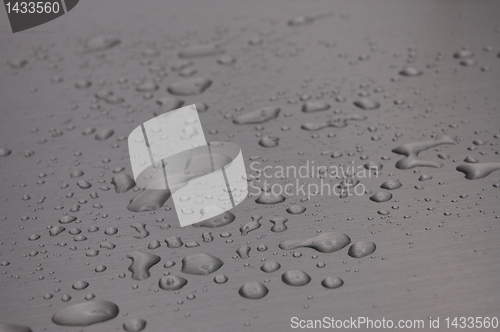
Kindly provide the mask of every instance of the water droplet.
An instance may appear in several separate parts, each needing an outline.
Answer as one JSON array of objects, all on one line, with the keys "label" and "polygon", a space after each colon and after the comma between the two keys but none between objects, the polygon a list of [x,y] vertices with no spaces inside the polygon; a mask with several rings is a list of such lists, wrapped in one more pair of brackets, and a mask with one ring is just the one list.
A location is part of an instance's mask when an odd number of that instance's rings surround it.
[{"label": "water droplet", "polygon": [[268,288],[264,285],[258,282],[246,282],[239,290],[239,294],[243,297],[249,299],[260,299],[266,296],[269,292]]},{"label": "water droplet", "polygon": [[115,248],[116,246],[115,244],[108,242],[101,242],[100,244],[100,248],[108,249],[111,250]]},{"label": "water droplet", "polygon": [[225,212],[213,218],[205,220],[201,222],[192,225],[195,227],[201,227],[214,228],[221,227],[227,225],[231,223],[235,220],[235,215],[232,213],[228,211]]},{"label": "water droplet", "polygon": [[135,186],[135,182],[133,178],[130,175],[126,174],[120,174],[118,175],[113,177],[111,182],[115,187],[115,192],[118,193],[124,193],[131,189]]},{"label": "water droplet", "polygon": [[302,108],[302,112],[306,113],[310,113],[327,110],[331,107],[330,106],[328,103],[319,101],[309,101],[304,104]]},{"label": "water droplet", "polygon": [[82,80],[78,80],[75,84],[75,87],[78,89],[84,89],[90,87],[92,84],[92,82],[86,79],[80,79]]},{"label": "water droplet", "polygon": [[306,210],[306,208],[300,205],[292,205],[286,209],[287,212],[291,214],[301,214],[305,212]]},{"label": "water droplet", "polygon": [[108,228],[103,232],[107,235],[113,235],[117,233],[118,231],[119,230],[115,227],[112,226]]},{"label": "water droplet", "polygon": [[65,230],[65,228],[59,225],[57,226],[52,227],[49,231],[50,236],[56,236]]},{"label": "water droplet", "polygon": [[279,138],[277,137],[263,136],[259,141],[259,145],[264,146],[262,147],[270,148],[277,147],[279,144]]},{"label": "water droplet", "polygon": [[76,170],[72,172],[71,171],[70,176],[71,178],[75,178],[80,177],[84,175],[84,172],[80,170]]},{"label": "water droplet", "polygon": [[176,82],[172,84],[167,88],[169,92],[175,95],[195,95],[200,94],[206,90],[212,83],[212,81],[208,79],[204,78],[190,78],[185,80]]},{"label": "water droplet", "polygon": [[160,241],[156,240],[154,240],[150,242],[148,246],[148,249],[153,250],[159,248],[161,245]]},{"label": "water droplet", "polygon": [[271,229],[272,232],[282,232],[287,230],[287,226],[285,224],[288,220],[287,218],[281,217],[274,217],[276,218],[271,218],[270,221],[273,225]]},{"label": "water droplet", "polygon": [[417,180],[422,181],[426,181],[432,179],[433,177],[429,175],[423,174],[419,177],[419,179]]},{"label": "water droplet", "polygon": [[217,63],[223,65],[230,65],[235,63],[236,62],[236,58],[232,56],[226,55],[227,56],[222,56],[217,59]]},{"label": "water droplet", "polygon": [[113,135],[114,134],[114,130],[107,128],[109,129],[104,129],[96,133],[95,138],[97,140],[102,141],[107,139]]},{"label": "water droplet", "polygon": [[159,113],[163,113],[171,111],[180,108],[184,103],[184,101],[176,98],[170,97],[161,97],[163,98],[159,98],[156,102],[161,107],[160,111],[154,112],[155,117],[161,114]]},{"label": "water droplet", "polygon": [[126,321],[123,325],[123,329],[128,332],[139,332],[145,329],[145,328],[147,324],[146,320],[142,319],[134,318]]},{"label": "water droplet", "polygon": [[132,259],[132,263],[128,268],[132,273],[132,278],[135,280],[143,280],[149,278],[150,274],[149,269],[156,264],[161,260],[160,256],[155,255],[150,253],[144,253],[137,251],[127,254],[126,257]]},{"label": "water droplet", "polygon": [[171,275],[163,277],[159,281],[159,287],[164,290],[178,290],[185,286],[188,282],[185,278],[180,277],[172,275]]},{"label": "water droplet", "polygon": [[279,247],[284,250],[289,250],[298,248],[303,247],[309,247],[323,253],[329,253],[337,251],[343,248],[349,244],[351,240],[348,236],[342,233],[336,232],[326,232],[314,237],[302,240],[303,239],[291,240],[287,240],[280,243]]},{"label": "water droplet", "polygon": [[59,311],[52,317],[52,320],[55,324],[67,326],[86,326],[107,321],[116,317],[119,313],[119,309],[117,305],[108,301],[91,301],[70,306]]},{"label": "water droplet", "polygon": [[0,157],[3,157],[7,156],[11,154],[11,150],[4,148],[0,148]]},{"label": "water droplet", "polygon": [[389,201],[391,198],[392,200],[392,194],[388,192],[382,191],[380,191],[370,197],[370,201],[371,200],[378,203]]},{"label": "water droplet", "polygon": [[180,237],[174,236],[175,237],[170,237],[165,240],[166,243],[168,248],[178,248],[183,246],[183,242]]},{"label": "water droplet", "polygon": [[468,50],[462,50],[457,52],[453,54],[453,56],[458,59],[463,59],[470,58],[474,56],[474,53]]},{"label": "water droplet", "polygon": [[286,199],[287,198],[280,194],[274,194],[270,192],[263,192],[255,201],[256,203],[261,204],[277,204],[285,201]]},{"label": "water droplet", "polygon": [[101,264],[101,265],[96,266],[95,271],[95,272],[99,273],[104,272],[107,268],[106,266]]},{"label": "water droplet", "polygon": [[3,332],[32,332],[32,330],[30,327],[23,325],[18,324],[0,323],[0,331]]},{"label": "water droplet", "polygon": [[212,242],[214,238],[213,237],[211,233],[209,232],[204,232],[202,235],[203,242],[208,243]]},{"label": "water droplet", "polygon": [[289,270],[282,275],[282,281],[287,284],[291,286],[302,286],[307,284],[311,281],[311,277],[306,273],[300,270]]},{"label": "water droplet", "polygon": [[228,277],[227,276],[223,274],[219,274],[214,277],[214,282],[218,284],[222,284],[227,282],[228,281]]},{"label": "water droplet", "polygon": [[115,37],[105,36],[98,36],[91,38],[86,41],[85,46],[86,51],[91,52],[98,51],[102,51],[113,48],[114,47],[120,44],[121,40]]},{"label": "water droplet", "polygon": [[224,52],[224,50],[217,44],[208,44],[206,45],[196,45],[190,46],[184,49],[179,53],[179,57],[182,58],[193,58],[200,57],[217,55]]},{"label": "water droplet", "polygon": [[82,290],[88,287],[89,285],[89,283],[83,280],[75,282],[72,286],[72,288],[76,290]]},{"label": "water droplet", "polygon": [[366,98],[363,98],[354,102],[354,105],[364,110],[374,110],[380,108],[380,103],[374,100]]},{"label": "water droplet", "polygon": [[274,272],[281,268],[281,265],[277,262],[273,261],[269,261],[269,262],[264,263],[260,268],[263,272],[270,273]]},{"label": "water droplet", "polygon": [[207,275],[212,273],[216,271],[221,267],[222,267],[223,263],[220,259],[214,256],[207,254],[203,253],[199,253],[186,256],[182,261],[182,272],[189,274],[198,275]]},{"label": "water droplet", "polygon": [[127,209],[133,212],[142,212],[153,211],[161,208],[171,195],[170,190],[164,190],[146,189],[132,199],[127,207]]},{"label": "water droplet", "polygon": [[422,75],[423,73],[422,71],[413,67],[406,67],[398,73],[401,74],[399,75],[410,77],[414,77]]},{"label": "water droplet", "polygon": [[496,162],[491,163],[485,163],[465,164],[457,166],[457,170],[465,174],[465,178],[471,180],[481,179],[487,176],[493,172],[500,169],[500,163]]},{"label": "water droplet", "polygon": [[77,218],[75,216],[67,215],[62,217],[59,220],[60,223],[65,224],[75,221]]},{"label": "water droplet", "polygon": [[142,83],[136,87],[136,91],[141,92],[152,92],[158,90],[158,86],[156,83],[149,81],[145,81],[147,82]]},{"label": "water droplet", "polygon": [[140,239],[144,238],[148,236],[149,236],[149,232],[146,229],[146,224],[144,223],[133,223],[135,224],[131,224],[130,227],[135,229],[139,234],[134,235],[135,238]]},{"label": "water droplet", "polygon": [[330,289],[333,289],[341,287],[343,284],[344,283],[342,279],[338,277],[325,277],[327,278],[323,279],[321,283],[323,287]]},{"label": "water droplet", "polygon": [[82,132],[83,135],[89,135],[95,132],[95,128],[91,127],[86,127]]},{"label": "water droplet", "polygon": [[40,237],[40,235],[36,234],[32,234],[34,235],[31,235],[27,238],[31,241],[34,241],[39,239]]},{"label": "water droplet", "polygon": [[384,189],[391,190],[397,189],[401,187],[402,185],[399,180],[395,180],[391,179],[384,182],[380,187]]},{"label": "water droplet", "polygon": [[248,233],[261,227],[261,225],[258,221],[262,219],[262,216],[258,215],[255,215],[251,217],[252,221],[249,222],[240,228],[241,235],[246,236]]},{"label": "water droplet", "polygon": [[361,241],[363,242],[357,242],[355,243],[349,248],[348,253],[349,256],[357,258],[361,258],[367,256],[371,254],[375,251],[376,247],[375,243],[366,241]]},{"label": "water droplet", "polygon": [[27,59],[17,59],[9,61],[9,66],[10,64],[11,68],[18,69],[20,69],[26,66],[29,62]]},{"label": "water droplet", "polygon": [[280,112],[280,108],[276,107],[264,107],[264,108],[248,113],[242,115],[235,118],[233,121],[236,124],[254,124],[263,123],[271,120],[277,118]]},{"label": "water droplet", "polygon": [[397,161],[396,167],[400,169],[409,169],[420,166],[423,166],[439,168],[443,166],[442,162],[436,161],[431,161],[418,158],[418,154],[421,152],[440,145],[445,144],[456,144],[455,140],[448,136],[444,136],[440,139],[434,140],[433,141],[421,142],[408,143],[400,146],[391,151],[397,154],[404,155],[407,157]]},{"label": "water droplet", "polygon": [[79,180],[77,183],[78,186],[82,189],[87,189],[91,187],[92,187],[91,183],[85,180]]},{"label": "water droplet", "polygon": [[249,254],[249,253],[251,249],[249,246],[245,245],[243,245],[236,251],[239,257],[243,259],[246,259],[250,257]]}]

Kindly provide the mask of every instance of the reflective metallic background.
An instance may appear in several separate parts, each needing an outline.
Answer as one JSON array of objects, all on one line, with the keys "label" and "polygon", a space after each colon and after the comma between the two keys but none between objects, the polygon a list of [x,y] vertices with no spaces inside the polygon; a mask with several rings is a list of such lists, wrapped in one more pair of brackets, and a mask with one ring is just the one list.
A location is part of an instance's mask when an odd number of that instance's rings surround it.
[{"label": "reflective metallic background", "polygon": [[[1,64],[0,197],[0,323],[22,324],[36,331],[116,331],[146,322],[145,331],[288,331],[292,317],[307,319],[365,317],[398,321],[440,317],[442,328],[446,317],[498,317],[500,304],[499,190],[500,185],[499,156],[500,3],[496,1],[320,1],[171,1],[87,0],[65,15],[47,24],[12,35],[5,13],[0,15]],[[255,168],[304,165],[347,166],[381,165],[378,175],[359,179],[368,192],[362,196],[292,195],[275,204],[256,204],[256,190],[249,186],[251,196],[231,211],[236,220],[217,228],[193,227],[180,228],[171,202],[166,193],[142,193],[122,175],[131,173],[126,138],[135,127],[163,112],[179,107],[188,104],[204,105],[199,114],[208,141],[233,142],[242,148],[250,185],[295,183],[296,178],[257,178]],[[110,301],[120,308],[116,318],[82,328],[54,324],[52,316],[65,307],[92,301]],[[351,242],[340,250],[330,253],[307,247],[289,249],[290,242],[332,233],[339,242],[347,234]],[[197,256],[208,273],[220,263],[195,254],[210,254],[224,263],[210,275],[193,275],[180,270]],[[259,282],[269,290],[262,299],[247,299],[238,292],[246,282]],[[279,108],[279,114],[260,123],[246,124],[234,119],[265,107],[269,115]],[[356,242],[373,242],[377,249],[361,259],[349,256],[349,247]],[[283,273],[299,269],[312,279],[304,286],[289,286]],[[179,290],[163,290],[160,278],[184,277],[188,283]],[[55,322],[89,321],[77,306],[75,317],[63,312]],[[148,265],[158,260],[149,275],[135,265],[136,279],[128,269],[132,262]],[[342,278],[343,286],[333,289],[323,287],[321,281],[328,277]],[[271,273],[262,272],[261,265],[274,260],[282,267]],[[379,187],[388,180],[400,180],[401,188],[390,190]],[[307,208],[301,215],[285,211],[292,204]],[[273,223],[282,224],[286,217],[286,231],[272,232]],[[397,164],[406,155],[422,150],[417,157]],[[419,142],[448,143],[434,146],[406,145]],[[263,295],[262,288],[255,286],[248,292]],[[104,305],[107,315],[113,316],[114,308]],[[298,283],[308,278],[298,274]],[[317,177],[306,182],[321,183]]]}]

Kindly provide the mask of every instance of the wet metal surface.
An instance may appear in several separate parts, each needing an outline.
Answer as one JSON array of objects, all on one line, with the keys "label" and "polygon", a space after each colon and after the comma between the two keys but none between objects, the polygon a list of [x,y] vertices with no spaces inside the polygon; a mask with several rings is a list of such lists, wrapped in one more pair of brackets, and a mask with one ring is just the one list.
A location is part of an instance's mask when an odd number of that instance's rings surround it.
[{"label": "wet metal surface", "polygon": [[[0,116],[0,324],[20,324],[37,331],[287,331],[291,329],[291,318],[308,319],[367,317],[371,319],[422,320],[439,317],[443,329],[445,317],[500,317],[500,226],[500,109],[500,30],[498,1],[193,1],[85,1],[56,20],[24,32],[11,34],[6,15],[0,15]],[[240,146],[247,172],[249,197],[225,214],[197,225],[181,228],[168,190],[143,189],[135,186],[126,141],[131,131],[158,114],[195,103],[207,141],[230,142]],[[217,200],[194,192],[185,200]],[[333,188],[343,189],[342,194],[320,191]],[[288,185],[289,193],[271,193]],[[302,166],[306,176],[291,171]]]}]

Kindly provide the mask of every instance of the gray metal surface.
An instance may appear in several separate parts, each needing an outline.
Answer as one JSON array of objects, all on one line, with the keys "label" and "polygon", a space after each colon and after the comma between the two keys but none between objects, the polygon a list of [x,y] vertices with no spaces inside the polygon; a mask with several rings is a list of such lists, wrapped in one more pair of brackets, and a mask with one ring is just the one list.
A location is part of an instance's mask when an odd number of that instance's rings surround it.
[{"label": "gray metal surface", "polygon": [[[466,179],[458,165],[499,162],[500,42],[499,1],[192,1],[86,1],[61,18],[25,32],[11,34],[6,15],[1,13],[0,147],[12,152],[0,158],[0,323],[23,324],[35,331],[123,331],[123,324],[133,318],[146,320],[145,331],[289,331],[292,317],[308,319],[363,317],[398,320],[440,318],[442,330],[445,317],[500,316],[499,170],[479,179]],[[137,126],[165,110],[156,100],[172,96],[190,103],[205,103],[209,109],[199,113],[208,141],[229,141],[240,146],[249,172],[253,161],[272,167],[293,165],[362,166],[371,161],[384,165],[377,177],[359,179],[369,193],[342,198],[330,195],[293,195],[276,204],[257,204],[253,195],[232,210],[237,219],[221,228],[180,228],[170,200],[153,212],[131,212],[126,207],[140,191],[136,188],[119,195],[110,180],[118,174],[131,174],[126,137]],[[55,325],[51,316],[70,305],[99,300],[112,302],[120,308],[116,318],[85,327]],[[391,151],[403,144],[438,140],[445,134],[457,143],[432,147],[417,156],[425,160],[442,163],[442,167],[396,168],[396,162],[406,156]],[[309,238],[329,232],[341,232],[350,237],[352,243],[340,250],[326,254],[312,248],[280,249],[280,241]],[[222,267],[210,275],[194,275],[181,272],[183,257],[199,253],[211,254],[223,261]],[[149,279],[133,280],[128,255],[136,251],[160,256],[160,262],[150,268]],[[166,88],[189,77],[207,78],[213,82],[202,94],[175,96]],[[260,124],[234,124],[233,118],[265,107],[280,107],[279,117]],[[246,299],[237,292],[247,282],[261,282],[270,291],[261,299]],[[282,273],[300,269],[312,278],[306,286],[291,286],[282,281]],[[349,245],[362,241],[375,242],[377,250],[364,258],[348,256]],[[157,283],[168,273],[187,279],[187,285],[176,291],[162,290]],[[218,43],[223,51],[216,54],[181,53],[198,44]],[[301,111],[306,100],[329,103],[330,109],[309,113]],[[168,248],[165,239],[179,236],[185,244],[196,241],[199,247]],[[239,228],[260,214],[260,227],[243,236]],[[345,284],[335,289],[324,288],[320,282],[328,276],[341,278]],[[287,230],[273,233],[271,218],[287,217]],[[365,110],[353,104],[363,98],[381,103],[378,109]],[[336,124],[314,132],[300,128],[305,123],[328,123]],[[258,144],[263,136],[279,137],[278,146],[266,148]],[[377,203],[369,198],[380,191],[393,193],[390,201]],[[259,268],[267,261],[277,261],[282,268],[269,274]],[[379,186],[389,179],[401,181],[401,188],[388,191]],[[307,208],[303,214],[289,214],[285,209],[295,203]],[[87,39],[105,35],[108,40],[93,39],[102,49],[88,50]],[[157,91],[137,91],[143,82],[156,82]],[[115,131],[108,139],[96,140],[95,134],[107,129]],[[399,73],[407,66],[423,71],[421,75]],[[239,258],[237,249],[250,246],[249,258]],[[78,219],[65,225],[58,222],[66,213]],[[52,237],[49,229],[60,224],[66,230]],[[82,291],[72,288],[80,280],[90,284]],[[267,182],[282,184],[296,180],[273,178]],[[217,284],[213,278],[223,273],[229,280]],[[204,243],[202,233],[209,231],[215,239]],[[100,247],[103,241],[117,245],[113,250]],[[119,229],[115,235],[104,234],[110,226]],[[115,97],[106,99],[103,90],[113,91]],[[85,173],[79,177],[70,176],[77,169]],[[161,247],[147,248],[156,239]],[[169,261],[176,262],[172,268],[163,267]],[[135,223],[145,224],[147,234]],[[433,178],[419,182],[423,174]],[[334,151],[343,155],[332,159]]]}]

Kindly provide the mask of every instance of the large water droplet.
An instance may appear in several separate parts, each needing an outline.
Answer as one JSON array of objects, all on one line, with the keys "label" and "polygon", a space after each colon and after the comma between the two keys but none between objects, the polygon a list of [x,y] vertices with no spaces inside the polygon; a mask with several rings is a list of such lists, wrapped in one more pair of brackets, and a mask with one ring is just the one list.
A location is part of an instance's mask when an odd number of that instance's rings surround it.
[{"label": "large water droplet", "polygon": [[407,157],[400,160],[396,162],[396,167],[400,169],[410,169],[415,167],[422,166],[433,167],[438,168],[443,166],[442,162],[436,161],[430,161],[418,158],[418,154],[421,152],[440,145],[445,144],[456,144],[455,140],[448,136],[444,136],[440,139],[434,140],[433,141],[421,142],[408,143],[400,146],[391,151],[397,154],[404,155]]},{"label": "large water droplet", "polygon": [[414,77],[422,75],[423,73],[422,71],[413,67],[406,67],[399,72],[400,75],[410,77]]},{"label": "large water droplet", "polygon": [[246,259],[250,257],[249,254],[249,253],[251,250],[251,248],[249,246],[245,245],[243,245],[236,251],[239,257],[243,259]]},{"label": "large water droplet", "polygon": [[270,261],[263,264],[260,269],[264,272],[269,273],[271,273],[276,271],[282,266],[277,262],[273,261]]},{"label": "large water droplet", "polygon": [[311,281],[311,277],[306,273],[300,270],[289,270],[282,275],[282,281],[287,284],[291,286],[302,286],[307,284]]},{"label": "large water droplet", "polygon": [[22,325],[18,324],[0,323],[0,332],[32,332],[32,329],[27,326]]},{"label": "large water droplet", "polygon": [[4,157],[9,155],[11,154],[11,150],[10,150],[6,148],[0,148],[0,157]]},{"label": "large water droplet", "polygon": [[392,179],[384,182],[380,187],[384,189],[391,190],[397,189],[401,187],[402,185],[399,180],[396,180]]},{"label": "large water droplet", "polygon": [[263,136],[259,141],[259,145],[264,146],[262,147],[270,148],[277,147],[279,144],[279,138],[277,137]]},{"label": "large water droplet", "polygon": [[260,299],[266,296],[269,292],[268,288],[264,285],[258,282],[246,282],[239,290],[239,294],[243,297],[249,299]]},{"label": "large water droplet", "polygon": [[85,44],[85,49],[90,52],[97,51],[103,51],[114,47],[120,44],[121,40],[115,37],[101,36],[97,36],[87,40]]},{"label": "large water droplet", "polygon": [[481,179],[487,176],[491,173],[497,170],[500,170],[500,163],[485,163],[465,164],[457,166],[457,170],[465,174],[465,178],[470,180]]},{"label": "large water droplet", "polygon": [[367,256],[371,254],[376,250],[376,246],[375,243],[366,241],[361,241],[363,242],[357,242],[352,245],[349,249],[348,254],[349,256],[357,258],[361,258]]},{"label": "large water droplet", "polygon": [[286,199],[287,198],[280,194],[274,194],[270,192],[263,192],[255,201],[256,203],[261,204],[277,204],[285,201]]},{"label": "large water droplet", "polygon": [[280,108],[276,107],[263,107],[265,108],[248,113],[242,115],[235,118],[233,121],[236,124],[252,124],[263,123],[273,119],[277,118],[280,112]]},{"label": "large water droplet", "polygon": [[221,227],[227,225],[231,223],[235,220],[235,215],[232,213],[228,211],[225,212],[213,218],[205,220],[201,222],[192,225],[195,227],[201,227],[214,228]]},{"label": "large water droplet", "polygon": [[301,214],[305,212],[306,210],[306,208],[300,205],[292,205],[286,209],[287,212],[291,214]]},{"label": "large water droplet", "polygon": [[327,110],[331,107],[330,106],[328,103],[319,101],[309,101],[304,104],[302,108],[302,111],[306,113],[310,113],[315,112]]},{"label": "large water droplet", "polygon": [[370,201],[371,200],[378,203],[389,201],[391,198],[392,200],[392,194],[388,192],[382,191],[380,191],[370,197]]},{"label": "large water droplet", "polygon": [[182,272],[189,274],[198,275],[207,275],[212,273],[216,271],[221,267],[222,267],[223,263],[220,259],[214,256],[207,254],[203,253],[199,253],[186,256],[182,261]]},{"label": "large water droplet", "polygon": [[330,289],[333,289],[341,287],[343,284],[344,283],[342,279],[338,277],[325,277],[327,278],[323,279],[321,283],[323,287]]},{"label": "large water droplet", "polygon": [[149,236],[149,232],[146,229],[146,224],[144,223],[134,223],[129,226],[134,229],[139,233],[134,235],[135,238],[140,239],[144,238],[148,236]]},{"label": "large water droplet", "polygon": [[146,320],[142,319],[133,318],[128,320],[123,324],[123,326],[124,330],[128,332],[138,332],[143,331],[147,324]]},{"label": "large water droplet", "polygon": [[67,326],[87,326],[98,323],[107,321],[116,317],[119,313],[119,309],[117,305],[108,301],[92,301],[78,304],[59,310],[52,318],[52,320],[55,324]]},{"label": "large water droplet", "polygon": [[135,182],[133,178],[130,175],[126,174],[120,174],[118,175],[113,177],[111,182],[115,187],[115,192],[118,193],[124,193],[131,189],[135,186]]},{"label": "large water droplet", "polygon": [[252,221],[249,222],[240,228],[241,235],[245,236],[246,235],[250,232],[257,229],[261,227],[259,220],[263,218],[259,215],[255,215],[251,217]]},{"label": "large water droplet", "polygon": [[171,195],[170,190],[165,190],[145,189],[145,190],[132,199],[127,207],[128,210],[135,212],[142,212],[153,211],[161,208]]},{"label": "large water droplet", "polygon": [[105,140],[112,136],[114,134],[114,130],[108,128],[100,131],[95,135],[95,139],[100,141]]},{"label": "large water droplet", "polygon": [[88,287],[89,285],[89,283],[85,281],[81,280],[76,282],[72,285],[72,288],[76,290],[82,290]]},{"label": "large water droplet", "polygon": [[211,80],[204,78],[190,78],[185,80],[176,82],[172,84],[167,88],[169,92],[175,95],[195,95],[199,94],[203,92],[212,84]]},{"label": "large water droplet", "polygon": [[271,218],[270,221],[273,225],[271,229],[272,232],[282,232],[287,230],[287,226],[285,224],[288,220],[287,218],[281,217],[274,217],[276,218]]},{"label": "large water droplet", "polygon": [[179,53],[179,57],[182,58],[193,58],[200,57],[217,55],[222,53],[225,51],[217,44],[208,44],[206,45],[196,45],[190,46],[184,49]]},{"label": "large water droplet", "polygon": [[301,247],[309,247],[314,249],[320,252],[329,253],[337,251],[341,249],[350,243],[351,239],[346,235],[342,233],[336,232],[327,232],[314,237],[302,240],[303,239],[291,240],[287,240],[280,243],[279,247],[284,250],[288,250],[295,249]]},{"label": "large water droplet", "polygon": [[144,253],[137,251],[130,253],[125,257],[132,259],[132,263],[128,268],[132,273],[132,278],[135,280],[143,280],[149,278],[150,274],[149,269],[156,264],[161,260],[160,256],[154,254],[148,253]]},{"label": "large water droplet", "polygon": [[185,278],[180,277],[172,275],[171,275],[163,277],[159,281],[159,287],[164,290],[178,290],[185,286],[188,282]]},{"label": "large water droplet", "polygon": [[380,108],[380,103],[374,100],[366,98],[363,98],[354,102],[354,105],[364,110],[374,110]]}]

